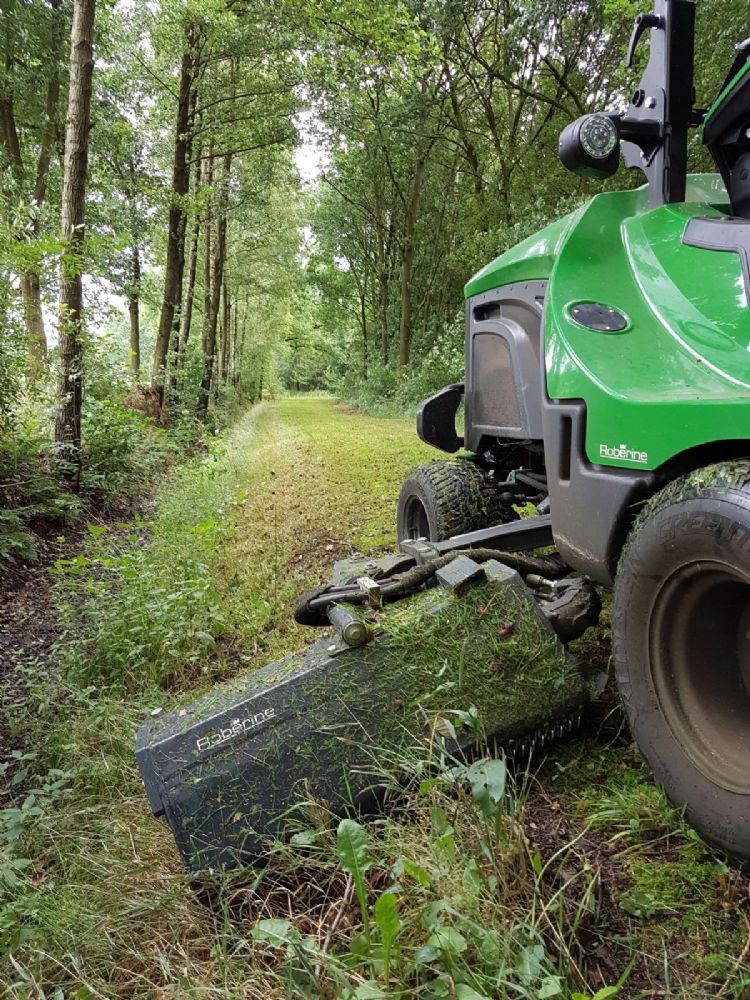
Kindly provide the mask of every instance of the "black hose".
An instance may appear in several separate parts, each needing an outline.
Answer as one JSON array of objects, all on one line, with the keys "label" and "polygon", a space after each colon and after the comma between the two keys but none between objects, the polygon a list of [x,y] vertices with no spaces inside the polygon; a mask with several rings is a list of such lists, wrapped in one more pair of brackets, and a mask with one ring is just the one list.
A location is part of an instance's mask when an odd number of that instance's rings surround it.
[{"label": "black hose", "polygon": [[[395,579],[380,581],[380,590],[384,602],[390,602],[416,592],[430,580],[438,570],[447,565],[459,555],[464,555],[479,563],[494,559],[523,575],[536,574],[551,579],[561,578],[570,572],[570,568],[557,553],[545,556],[532,556],[525,553],[505,553],[492,549],[471,549],[454,551],[423,564],[415,566]],[[369,597],[356,586],[335,587],[326,585],[302,594],[296,604],[294,618],[300,624],[326,627],[329,623],[326,612],[332,603],[344,603],[359,605],[367,603]]]}]

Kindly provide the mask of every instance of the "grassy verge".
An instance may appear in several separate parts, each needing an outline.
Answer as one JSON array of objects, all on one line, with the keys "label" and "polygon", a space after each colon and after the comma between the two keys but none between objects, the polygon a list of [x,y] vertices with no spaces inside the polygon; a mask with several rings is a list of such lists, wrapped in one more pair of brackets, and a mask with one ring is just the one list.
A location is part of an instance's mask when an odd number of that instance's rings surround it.
[{"label": "grassy verge", "polygon": [[[10,723],[27,748],[0,816],[0,983],[10,997],[235,998],[316,997],[527,998],[630,997],[749,997],[750,983],[740,958],[748,931],[743,915],[748,883],[712,856],[664,802],[627,740],[609,723],[552,749],[536,777],[477,774],[461,762],[426,781],[418,759],[404,762],[416,776],[399,810],[364,827],[346,823],[336,835],[323,808],[311,811],[308,834],[277,850],[266,872],[227,878],[209,906],[192,891],[164,823],[149,817],[132,753],[133,731],[152,707],[173,705],[215,681],[299,647],[306,634],[290,622],[293,597],[354,548],[369,552],[391,542],[396,497],[405,470],[432,453],[419,444],[407,422],[347,414],[328,401],[300,398],[255,408],[214,449],[172,476],[151,519],[102,532],[94,527],[82,552],[56,569],[64,626],[56,678],[42,677],[32,661],[25,666],[29,700]],[[590,647],[606,660],[605,633]]]}]

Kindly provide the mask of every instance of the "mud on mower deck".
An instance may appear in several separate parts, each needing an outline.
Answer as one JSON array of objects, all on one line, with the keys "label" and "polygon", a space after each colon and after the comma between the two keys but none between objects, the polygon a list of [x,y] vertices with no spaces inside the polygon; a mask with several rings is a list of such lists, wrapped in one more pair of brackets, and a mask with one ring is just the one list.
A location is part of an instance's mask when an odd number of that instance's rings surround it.
[{"label": "mud on mower deck", "polygon": [[[590,685],[557,636],[549,620],[560,622],[560,594],[571,613],[563,615],[567,631],[573,618],[584,628],[598,612],[596,593],[581,580],[568,581],[572,591],[526,572],[547,600],[537,600],[518,572],[480,550],[481,563],[467,554],[437,556],[430,546],[424,561],[411,559],[411,586],[427,587],[389,607],[382,604],[397,576],[388,576],[391,567],[403,568],[404,556],[390,557],[379,564],[347,561],[336,565],[333,584],[308,596],[298,616],[309,617],[322,607],[338,629],[306,649],[218,688],[191,705],[169,714],[155,713],[138,731],[136,753],[152,812],[166,817],[187,868],[195,871],[259,861],[270,838],[280,836],[304,819],[304,801],[324,802],[334,813],[369,808],[382,797],[384,774],[400,759],[470,751],[482,740],[501,747],[541,732],[560,733],[575,720],[590,697]],[[337,598],[355,593],[364,566],[372,575],[358,589],[368,608],[342,604]],[[497,555],[527,571],[536,567],[534,557]],[[536,563],[554,567],[554,557]]]}]

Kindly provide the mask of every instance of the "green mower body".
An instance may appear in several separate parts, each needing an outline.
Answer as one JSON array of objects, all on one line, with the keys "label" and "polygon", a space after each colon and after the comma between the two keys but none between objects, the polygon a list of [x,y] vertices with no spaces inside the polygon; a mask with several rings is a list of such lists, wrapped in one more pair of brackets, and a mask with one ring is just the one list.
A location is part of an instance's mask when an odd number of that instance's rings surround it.
[{"label": "green mower body", "polygon": [[[652,471],[696,447],[750,439],[750,420],[741,418],[750,394],[750,315],[739,256],[686,245],[681,240],[690,218],[726,218],[730,202],[719,174],[689,175],[686,203],[650,208],[647,188],[598,195],[578,211],[560,220],[501,256],[477,274],[466,286],[467,301],[518,281],[547,281],[544,316],[545,388],[549,399],[585,401],[588,418],[584,447],[585,457],[591,464]],[[572,309],[582,302],[602,303],[619,312],[626,321],[621,331],[592,330],[572,316]]]},{"label": "green mower body", "polygon": [[[647,185],[634,191],[605,193],[496,259],[466,285],[468,389],[466,413],[468,446],[478,455],[493,444],[493,427],[504,440],[535,439],[540,430],[548,467],[552,458],[560,471],[549,479],[553,530],[558,545],[571,563],[602,582],[610,582],[636,503],[678,474],[714,461],[750,453],[750,313],[739,254],[689,245],[682,240],[691,219],[727,218],[730,203],[720,175],[690,175],[684,202],[651,207]],[[503,421],[487,420],[488,396],[515,398],[524,378],[506,330],[519,319],[518,303],[522,303],[524,334],[538,350],[540,390],[527,395]]]},{"label": "green mower body", "polygon": [[[571,565],[602,583],[613,583],[617,561],[640,504],[678,476],[711,463],[750,455],[750,137],[750,46],[740,47],[722,94],[708,113],[693,109],[692,62],[695,7],[689,0],[657,0],[653,14],[637,18],[631,50],[647,29],[651,35],[649,64],[625,114],[587,114],[563,132],[559,155],[567,167],[586,176],[610,176],[617,168],[621,144],[628,164],[645,172],[648,183],[635,190],[603,193],[492,261],[466,284],[466,375],[464,384],[450,386],[421,406],[417,426],[423,439],[447,451],[465,450],[502,482],[524,467],[546,482],[555,543]],[[686,174],[687,129],[699,124],[720,170],[715,174]],[[453,421],[460,396],[465,395],[464,436],[456,434]],[[538,497],[518,491],[526,503]]]}]

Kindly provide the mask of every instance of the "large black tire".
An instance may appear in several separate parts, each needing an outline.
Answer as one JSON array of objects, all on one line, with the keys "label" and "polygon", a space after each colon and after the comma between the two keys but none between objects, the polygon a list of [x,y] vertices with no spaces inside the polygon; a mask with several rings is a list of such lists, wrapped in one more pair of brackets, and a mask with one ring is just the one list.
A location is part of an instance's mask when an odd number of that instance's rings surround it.
[{"label": "large black tire", "polygon": [[409,473],[402,486],[397,509],[397,536],[399,540],[424,537],[431,541],[439,541],[464,532],[476,530],[512,519],[515,515],[512,508],[501,505],[497,488],[482,468],[470,460],[435,460],[418,466]]},{"label": "large black tire", "polygon": [[712,466],[677,480],[656,496],[633,526],[620,562],[614,594],[613,633],[617,679],[634,738],[672,803],[686,809],[686,817],[704,839],[743,864],[750,863],[750,461]]}]

